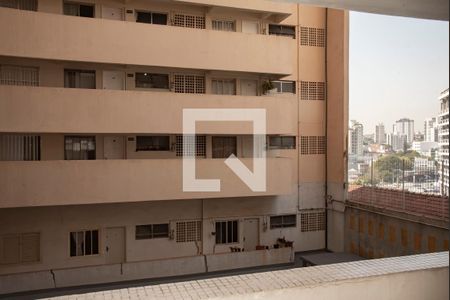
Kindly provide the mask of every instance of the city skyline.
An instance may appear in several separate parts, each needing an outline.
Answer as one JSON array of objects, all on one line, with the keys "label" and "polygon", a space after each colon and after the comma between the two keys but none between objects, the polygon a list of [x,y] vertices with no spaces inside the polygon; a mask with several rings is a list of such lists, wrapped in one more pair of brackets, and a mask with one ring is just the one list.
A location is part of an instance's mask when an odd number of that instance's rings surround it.
[{"label": "city skyline", "polygon": [[350,12],[350,61],[349,65],[350,87],[349,114],[350,120],[354,119],[363,124],[365,133],[375,133],[375,126],[379,123],[384,123],[387,133],[392,132],[392,126],[398,119],[409,118],[415,121],[415,131],[423,131],[424,120],[439,115],[439,96],[442,91],[448,88],[449,75],[449,39],[448,22],[435,21],[398,17],[376,15],[364,13]]}]

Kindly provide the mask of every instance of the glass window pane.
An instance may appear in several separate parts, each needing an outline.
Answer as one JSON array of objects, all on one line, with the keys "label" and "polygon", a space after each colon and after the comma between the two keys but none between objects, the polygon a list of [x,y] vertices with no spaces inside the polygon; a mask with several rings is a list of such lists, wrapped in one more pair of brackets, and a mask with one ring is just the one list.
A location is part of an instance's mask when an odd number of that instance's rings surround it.
[{"label": "glass window pane", "polygon": [[233,238],[232,242],[235,243],[239,242],[238,241],[238,221],[233,221]]},{"label": "glass window pane", "polygon": [[80,5],[79,8],[79,13],[80,17],[85,17],[94,18],[94,6],[90,5]]},{"label": "glass window pane", "polygon": [[153,13],[153,24],[166,25],[167,25],[167,14]]},{"label": "glass window pane", "polygon": [[153,238],[165,238],[169,236],[169,225],[167,224],[154,224],[153,227]]},{"label": "glass window pane", "polygon": [[85,254],[87,255],[91,255],[92,253],[92,232],[90,231],[86,231],[85,234]]},{"label": "glass window pane", "polygon": [[70,257],[77,256],[77,247],[76,232],[71,232],[70,235]]},{"label": "glass window pane", "polygon": [[98,230],[93,230],[92,233],[92,255],[99,254],[99,241]]},{"label": "glass window pane", "polygon": [[137,12],[136,22],[143,23],[147,23],[151,24],[152,22],[152,14],[149,12]]},{"label": "glass window pane", "polygon": [[135,236],[136,240],[146,239],[150,239],[152,236],[152,225],[138,225],[137,227],[136,225]]}]

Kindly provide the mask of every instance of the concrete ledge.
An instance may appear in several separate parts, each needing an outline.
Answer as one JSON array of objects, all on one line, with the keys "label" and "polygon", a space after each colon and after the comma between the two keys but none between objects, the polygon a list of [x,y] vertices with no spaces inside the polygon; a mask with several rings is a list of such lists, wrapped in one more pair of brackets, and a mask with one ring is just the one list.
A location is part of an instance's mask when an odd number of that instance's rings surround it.
[{"label": "concrete ledge", "polygon": [[196,256],[194,257],[189,257],[173,259],[142,262],[128,263],[123,265],[123,280],[134,280],[146,278],[156,278],[178,276],[202,273],[206,272],[205,261],[204,256]]},{"label": "concrete ledge", "polygon": [[111,282],[121,281],[124,275],[122,274],[121,269],[122,268],[120,264],[116,264],[114,265],[105,265],[99,266],[87,267],[68,269],[54,270],[55,277],[56,287],[62,287],[77,286],[91,284],[97,284]]},{"label": "concrete ledge", "polygon": [[231,269],[248,268],[253,267],[280,264],[290,263],[294,261],[294,254],[292,248],[280,248],[278,249],[263,250],[257,251],[228,253],[211,255],[206,255],[208,270],[208,272],[221,271]]},{"label": "concrete ledge", "polygon": [[3,294],[13,293],[21,291],[25,291],[43,289],[48,289],[55,288],[55,284],[53,278],[53,276],[50,271],[41,271],[43,272],[24,273],[18,274],[4,275],[0,277],[0,295]]}]

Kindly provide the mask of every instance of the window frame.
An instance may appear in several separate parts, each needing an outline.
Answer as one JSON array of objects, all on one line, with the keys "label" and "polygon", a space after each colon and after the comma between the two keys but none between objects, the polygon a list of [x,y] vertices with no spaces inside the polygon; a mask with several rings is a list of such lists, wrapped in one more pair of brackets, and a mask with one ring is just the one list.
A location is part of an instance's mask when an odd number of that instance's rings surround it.
[{"label": "window frame", "polygon": [[[230,220],[216,220],[215,223],[215,244],[218,245],[228,245],[239,244],[240,242],[239,223],[240,223],[238,219],[232,219]],[[222,241],[218,241],[219,239],[219,233],[218,226],[220,223],[222,227],[224,223],[225,225],[225,236],[222,236],[222,231],[220,234],[220,238],[222,238]],[[229,222],[231,225],[231,240],[232,241],[228,240],[229,235],[228,234],[229,226]],[[233,227],[235,225],[236,225],[235,231],[234,228]],[[236,230],[236,235],[234,235],[234,230],[235,232]],[[223,242],[223,238],[225,238],[225,242]]]},{"label": "window frame", "polygon": [[[153,224],[149,224],[137,225],[135,227],[135,240],[140,240],[159,239],[168,239],[170,236],[170,224],[168,223],[161,223],[155,224],[157,223]],[[161,236],[155,236],[154,227],[156,226],[160,226],[162,225],[167,226],[167,235]],[[143,227],[145,226],[149,226],[151,230],[150,229],[150,233],[148,236],[144,236],[142,233],[138,238],[138,227]]]},{"label": "window frame", "polygon": [[[139,10],[135,10],[135,22],[138,23],[156,25],[160,25],[165,26],[169,25],[169,13],[165,12],[162,12],[150,11],[138,9]],[[151,20],[151,22],[150,23],[146,22],[139,22],[138,19],[138,15],[139,13],[143,13],[150,14]],[[164,15],[166,18],[166,22],[165,24],[159,23],[154,23],[154,15]]]},{"label": "window frame", "polygon": [[[276,215],[270,216],[270,229],[272,230],[276,229],[289,228],[297,228],[297,222],[298,224],[297,218],[298,218],[296,214],[284,214],[282,215]],[[284,221],[284,219],[288,217],[294,217],[295,221],[294,223],[289,223]],[[281,220],[282,221],[278,224],[273,224],[273,219],[275,219],[276,218],[280,218]]]},{"label": "window frame", "polygon": [[[274,90],[276,87],[277,91],[276,93],[281,94],[291,94],[295,95],[296,93],[296,81],[284,80],[274,80],[270,82],[273,84],[279,84],[279,91],[278,89],[275,85]],[[284,91],[283,86],[287,84],[292,84],[292,91]]]},{"label": "window frame", "polygon": [[[69,258],[91,257],[95,256],[99,256],[101,253],[101,230],[99,229],[83,229],[79,230],[74,230],[69,231],[68,238],[68,250]],[[83,232],[83,254],[79,256],[77,252],[78,248],[77,246],[78,240],[76,237],[75,245],[75,255],[72,255],[72,233],[74,233],[77,238],[78,234]],[[86,254],[86,232],[90,232],[91,234],[91,254]],[[93,253],[94,248],[93,237],[93,232],[97,232],[97,253]]]},{"label": "window frame", "polygon": [[[137,135],[136,138],[135,148],[135,152],[166,152],[171,151],[171,140],[169,135]],[[144,138],[163,138],[167,139],[167,148],[161,149],[160,148],[156,149],[140,149],[138,145],[138,140]]]},{"label": "window frame", "polygon": [[[87,89],[97,89],[97,75],[96,70],[91,70],[73,69],[64,69],[64,88],[68,88]],[[77,74],[83,74],[81,73],[89,74],[93,74],[94,76],[94,87],[90,88],[82,87],[77,86],[73,87],[67,85],[67,81],[68,81],[67,77],[69,72],[74,72]]]},{"label": "window frame", "polygon": [[[298,147],[296,147],[296,143],[297,139],[296,136],[279,136],[273,135],[275,136],[269,136],[268,143],[269,141],[269,147],[267,147],[271,150],[277,149],[286,150],[294,150]],[[293,143],[291,147],[291,145],[286,146],[282,141],[287,139],[293,139]],[[274,144],[272,143],[273,139],[278,139],[280,140],[279,145]]]},{"label": "window frame", "polygon": [[[64,160],[72,161],[72,160],[76,161],[77,160],[96,160],[97,158],[97,145],[96,136],[86,136],[68,135],[64,135]],[[67,144],[66,140],[69,138],[73,139],[75,138],[80,140],[80,153],[81,151],[81,140],[84,139],[88,140],[88,147],[89,145],[89,139],[93,139],[94,150],[86,150],[87,155],[87,159],[72,159],[74,158],[69,159],[67,153],[66,144]],[[73,147],[71,151],[73,152]]]},{"label": "window frame", "polygon": [[[289,37],[293,39],[296,39],[296,28],[295,26],[287,25],[273,24],[269,24],[269,26],[268,31],[269,35],[273,35],[280,36]],[[293,36],[291,33],[287,33],[283,32],[283,28],[289,28],[294,30]],[[275,33],[272,31],[271,33],[271,27],[279,27],[280,32]]]},{"label": "window frame", "polygon": [[[237,31],[236,20],[224,19],[212,19],[211,22],[211,29],[215,31],[233,32],[235,32]],[[225,23],[232,24],[232,30],[224,30],[225,27],[223,26]],[[218,23],[222,24],[222,29],[213,28],[215,27],[214,23]]]},{"label": "window frame", "polygon": [[[96,18],[96,12],[95,3],[88,3],[84,2],[72,1],[63,0],[63,15],[68,16],[79,17],[92,18]],[[78,15],[74,15],[68,14],[65,13],[65,7],[66,3],[68,5],[77,5]],[[93,7],[92,8],[92,17],[86,16],[82,16],[80,15],[81,11],[80,10],[81,6]]]},{"label": "window frame", "polygon": [[[231,136],[225,135],[227,136],[212,136],[211,143],[212,158],[215,159],[227,159],[231,154],[235,154],[233,155],[237,156],[238,145],[237,144],[237,136]],[[218,150],[215,150],[215,141],[219,140],[217,139],[234,139],[234,150],[229,156],[223,155],[225,152],[224,146],[222,143],[222,155],[220,156],[216,156],[215,153]]]},{"label": "window frame", "polygon": [[[136,72],[134,73],[135,83],[135,89],[144,90],[160,90],[169,91],[170,89],[170,75],[166,73],[162,73],[142,72]],[[152,87],[138,86],[138,74],[140,77],[140,74],[144,74],[142,75],[146,76],[148,75],[149,77],[156,76],[162,76],[167,77],[167,87]]]},{"label": "window frame", "polygon": [[[237,80],[233,78],[212,78],[211,81],[211,94],[218,95],[226,95],[228,96],[233,95],[237,95]],[[219,93],[215,92],[213,86],[214,86],[214,82],[220,83],[222,86],[222,91],[224,91],[224,83],[232,83],[233,85],[233,91],[231,94],[223,93]]]}]

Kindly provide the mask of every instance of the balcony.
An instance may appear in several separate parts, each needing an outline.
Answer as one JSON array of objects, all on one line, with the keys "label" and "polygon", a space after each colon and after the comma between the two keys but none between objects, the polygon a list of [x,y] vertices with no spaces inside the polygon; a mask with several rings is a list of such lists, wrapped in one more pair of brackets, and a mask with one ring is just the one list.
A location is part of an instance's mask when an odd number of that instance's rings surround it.
[{"label": "balcony", "polygon": [[20,57],[71,61],[169,67],[190,69],[231,71],[261,73],[277,75],[288,75],[295,72],[296,40],[279,36],[237,33],[146,24],[100,19],[84,18],[0,8],[0,35],[2,39],[0,46],[0,55]]},{"label": "balcony", "polygon": [[[180,94],[164,92],[119,91],[109,90],[71,89],[43,87],[0,86],[0,132],[83,133],[182,133],[182,116],[184,108],[266,108],[267,134],[286,134],[296,135],[296,119],[297,115],[296,96],[286,97],[231,96],[196,94]],[[212,123],[200,123],[197,129],[198,133],[213,134],[236,132],[240,134],[253,134],[253,127],[251,122],[216,122]]]},{"label": "balcony", "polygon": [[[272,158],[267,160],[267,187],[266,192],[252,192],[224,163],[223,159],[197,159],[197,170],[196,175],[198,179],[221,179],[221,192],[182,192],[182,159],[115,160],[75,161],[0,162],[0,208],[16,207],[64,205],[72,205],[101,203],[137,202],[142,201],[196,199],[265,196],[272,196],[292,193],[295,188],[292,168],[294,163],[288,158]],[[241,159],[248,166],[253,159]]]}]

